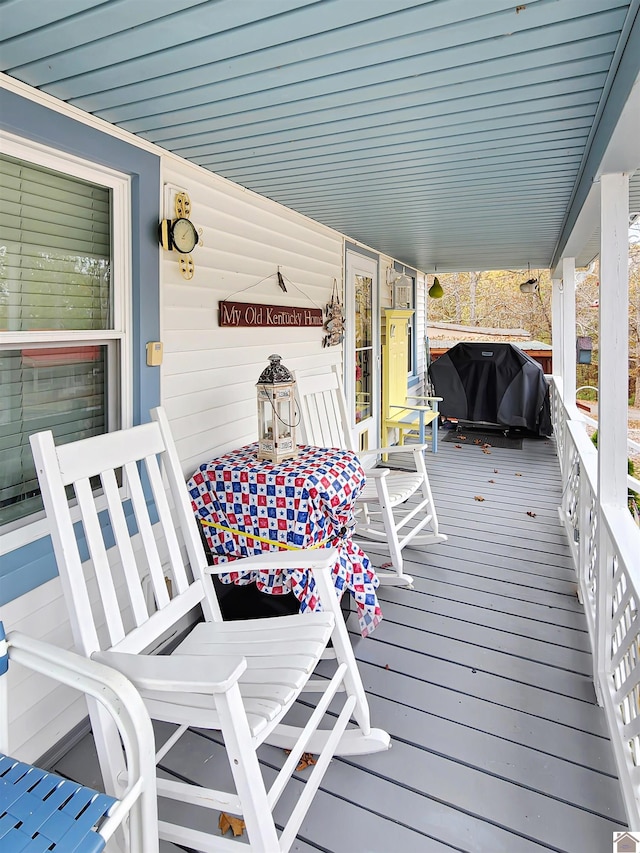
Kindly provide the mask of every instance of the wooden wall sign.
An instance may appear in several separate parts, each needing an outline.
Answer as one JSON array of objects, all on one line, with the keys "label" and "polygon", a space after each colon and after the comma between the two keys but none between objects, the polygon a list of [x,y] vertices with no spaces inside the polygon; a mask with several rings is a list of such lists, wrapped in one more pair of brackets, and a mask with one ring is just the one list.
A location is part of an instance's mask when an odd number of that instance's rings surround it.
[{"label": "wooden wall sign", "polygon": [[219,326],[244,327],[284,327],[323,326],[323,313],[321,308],[306,308],[287,306],[265,305],[224,301],[219,301]]}]

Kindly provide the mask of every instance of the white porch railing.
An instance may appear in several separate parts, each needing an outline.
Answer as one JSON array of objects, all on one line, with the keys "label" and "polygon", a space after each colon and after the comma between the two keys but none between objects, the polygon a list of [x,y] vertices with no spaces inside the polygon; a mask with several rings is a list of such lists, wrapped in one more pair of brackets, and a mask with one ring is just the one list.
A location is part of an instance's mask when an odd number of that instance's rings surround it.
[{"label": "white porch railing", "polygon": [[[585,420],[576,407],[563,401],[560,382],[554,378],[551,383],[551,409],[563,484],[560,516],[567,532],[577,574],[580,599],[584,606],[594,660],[594,683],[599,704],[604,708],[613,746],[629,824],[632,829],[640,829],[640,610],[640,530],[626,507],[613,507],[599,504],[597,490],[597,451],[587,434]],[[638,481],[629,477],[629,488],[638,488]]]}]

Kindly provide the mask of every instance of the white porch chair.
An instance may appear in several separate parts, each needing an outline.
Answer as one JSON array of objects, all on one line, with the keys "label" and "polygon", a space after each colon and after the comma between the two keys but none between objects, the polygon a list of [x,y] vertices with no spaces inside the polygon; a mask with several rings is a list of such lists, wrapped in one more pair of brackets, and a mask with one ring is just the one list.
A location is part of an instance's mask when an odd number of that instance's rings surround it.
[{"label": "white porch chair", "polygon": [[[365,466],[367,482],[358,499],[359,512],[356,518],[356,535],[375,540],[386,542],[390,552],[392,571],[375,571],[382,584],[410,585],[413,579],[403,571],[402,550],[411,543],[429,545],[446,541],[447,537],[439,532],[436,510],[427,474],[424,457],[425,444],[366,449],[367,456],[403,453],[413,458],[414,471],[392,471],[388,469]],[[322,374],[297,372],[295,376],[300,415],[307,443],[323,447],[338,447],[358,453],[349,424],[347,404],[338,370],[336,366]],[[405,507],[405,503],[416,494],[418,500],[416,504]]]},{"label": "white porch chair", "polygon": [[[330,574],[336,552],[324,550],[275,552],[234,562],[234,570],[312,568],[324,611],[246,621],[222,622],[210,575],[230,567],[208,565],[164,410],[154,409],[151,423],[57,447],[49,431],[30,438],[77,649],[89,657],[107,663],[125,674],[140,691],[152,719],[176,724],[176,730],[158,749],[156,760],[160,761],[190,726],[221,731],[236,790],[216,790],[157,777],[158,796],[241,817],[245,822],[249,845],[219,836],[216,815],[210,813],[211,833],[160,819],[159,838],[204,851],[246,850],[277,853],[288,852],[333,754],[376,752],[389,747],[388,733],[370,727],[368,704]],[[320,756],[280,836],[272,812],[304,751]],[[102,773],[117,792],[122,765],[118,740],[111,726],[91,709]],[[97,583],[97,594],[86,581],[65,487],[73,486]],[[196,608],[203,618],[169,656],[144,654]],[[292,750],[269,789],[264,785],[256,749],[265,742]],[[302,729],[282,721],[304,688],[320,693],[315,709]],[[335,673],[331,679],[309,680],[319,659],[328,655],[336,659]],[[337,692],[344,691],[332,728],[318,728]],[[129,534],[123,502],[130,499],[138,535]],[[149,582],[158,608],[149,615],[142,587]],[[162,468],[168,482],[174,517],[163,485]],[[109,530],[99,512],[105,503],[108,509]],[[164,576],[171,577],[171,594]],[[357,723],[347,729],[351,716]]]},{"label": "white porch chair", "polygon": [[[154,739],[151,722],[140,696],[131,683],[118,672],[97,662],[15,631],[5,634],[0,620],[0,816],[0,849],[16,851],[42,850],[98,853],[110,840],[109,851],[128,849],[133,853],[158,853]],[[8,672],[10,663],[15,663],[54,679],[92,697],[115,724],[126,757],[127,781],[118,798],[114,798],[10,757]]]}]

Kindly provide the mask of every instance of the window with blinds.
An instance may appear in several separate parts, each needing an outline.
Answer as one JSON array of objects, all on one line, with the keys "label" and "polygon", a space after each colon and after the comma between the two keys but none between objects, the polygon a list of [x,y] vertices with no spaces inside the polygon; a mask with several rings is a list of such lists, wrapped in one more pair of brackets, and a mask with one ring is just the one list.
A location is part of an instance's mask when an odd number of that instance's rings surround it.
[{"label": "window with blinds", "polygon": [[42,509],[28,437],[31,433],[51,428],[58,441],[67,442],[106,431],[109,426],[110,397],[117,395],[119,337],[114,334],[111,244],[111,189],[12,157],[0,156],[0,192],[4,201],[0,210],[0,526],[21,519]]}]

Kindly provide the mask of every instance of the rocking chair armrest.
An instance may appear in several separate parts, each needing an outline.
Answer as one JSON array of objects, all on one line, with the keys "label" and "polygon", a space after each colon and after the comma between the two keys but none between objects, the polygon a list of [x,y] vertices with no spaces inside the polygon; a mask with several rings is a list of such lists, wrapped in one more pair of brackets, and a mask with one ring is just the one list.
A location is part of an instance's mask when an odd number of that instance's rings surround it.
[{"label": "rocking chair armrest", "polygon": [[385,477],[390,473],[390,469],[384,468],[365,468],[365,474],[367,479],[381,479]]},{"label": "rocking chair armrest", "polygon": [[133,654],[114,651],[103,651],[92,654],[92,659],[115,669],[128,678],[139,691],[175,691],[214,694],[226,692],[239,678],[246,669],[247,663],[244,657],[237,655],[207,658],[200,655],[155,655]]},{"label": "rocking chair armrest", "polygon": [[321,571],[330,571],[338,560],[338,552],[336,548],[305,548],[301,549],[265,552],[258,555],[240,558],[227,563],[205,566],[204,570],[208,573],[213,574],[225,573],[231,571],[244,572],[265,569],[291,570],[296,569],[310,569],[316,572]]},{"label": "rocking chair armrest", "polygon": [[428,396],[408,394],[407,399],[425,400],[430,401],[441,402],[445,398],[438,396]]}]

